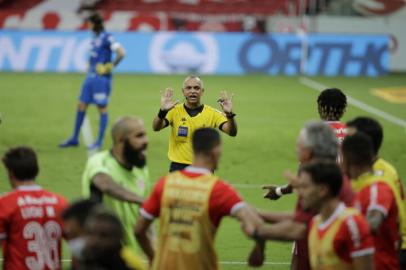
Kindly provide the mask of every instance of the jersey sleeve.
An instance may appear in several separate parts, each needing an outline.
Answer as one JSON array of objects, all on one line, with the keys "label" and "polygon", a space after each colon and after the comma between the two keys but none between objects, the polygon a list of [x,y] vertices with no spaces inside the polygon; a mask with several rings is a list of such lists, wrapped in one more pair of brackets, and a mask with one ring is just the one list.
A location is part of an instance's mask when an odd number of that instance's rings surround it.
[{"label": "jersey sleeve", "polygon": [[86,167],[87,176],[91,181],[96,174],[103,173],[110,175],[110,173],[108,169],[104,166],[102,157],[96,156],[92,156],[88,161]]},{"label": "jersey sleeve", "polygon": [[107,46],[113,51],[115,51],[122,47],[120,43],[116,41],[115,41],[114,37],[110,34],[109,33],[106,39]]},{"label": "jersey sleeve", "polygon": [[367,207],[367,212],[374,210],[378,210],[380,212],[386,217],[391,207],[395,201],[395,199],[391,189],[387,184],[381,183],[376,183],[370,186],[369,194],[370,198],[369,199],[369,203]]},{"label": "jersey sleeve", "polygon": [[214,110],[214,117],[215,127],[221,129],[222,125],[228,121],[224,114],[221,112],[217,110]]},{"label": "jersey sleeve", "polygon": [[173,123],[174,114],[175,108],[173,108],[170,110],[169,111],[165,117],[166,120],[169,125],[172,125]]},{"label": "jersey sleeve", "polygon": [[163,195],[163,191],[165,180],[163,176],[156,184],[152,192],[145,202],[143,204],[140,210],[140,214],[145,218],[150,220],[154,219],[160,215],[161,201]]},{"label": "jersey sleeve", "polygon": [[374,248],[373,239],[367,222],[363,216],[359,215],[353,215],[346,219],[339,233],[344,242],[342,248],[336,247],[336,249],[338,248],[342,251],[348,252],[349,258],[353,258],[374,254]]},{"label": "jersey sleeve", "polygon": [[242,199],[234,188],[230,185],[220,180],[214,185],[209,201],[209,211],[212,222],[217,227],[221,220],[224,216],[232,215],[238,210],[245,205]]}]

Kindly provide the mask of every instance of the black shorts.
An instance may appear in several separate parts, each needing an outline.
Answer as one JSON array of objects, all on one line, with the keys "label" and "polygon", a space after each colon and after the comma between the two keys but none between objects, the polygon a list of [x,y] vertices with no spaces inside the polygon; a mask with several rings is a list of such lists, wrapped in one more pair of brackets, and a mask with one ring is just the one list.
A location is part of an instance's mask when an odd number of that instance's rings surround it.
[{"label": "black shorts", "polygon": [[176,163],[178,162],[171,162],[170,165],[169,172],[173,172],[175,171],[182,170],[188,166],[190,166],[190,164]]},{"label": "black shorts", "polygon": [[401,249],[400,252],[400,260],[401,270],[406,270],[406,249]]}]

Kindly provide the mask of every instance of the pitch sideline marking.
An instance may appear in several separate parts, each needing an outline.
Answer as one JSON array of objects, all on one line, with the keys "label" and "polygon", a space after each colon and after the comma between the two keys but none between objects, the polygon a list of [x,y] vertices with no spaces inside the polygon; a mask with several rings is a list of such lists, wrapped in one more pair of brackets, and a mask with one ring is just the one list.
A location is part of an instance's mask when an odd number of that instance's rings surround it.
[{"label": "pitch sideline marking", "polygon": [[[406,128],[406,121],[374,107],[367,104],[358,100],[347,95],[347,97],[348,103],[356,107],[369,113],[373,114],[382,118],[393,124],[397,125],[401,127]],[[325,89],[329,87],[314,80],[310,79],[306,77],[300,77],[299,81],[302,84],[319,92],[320,92]]]}]

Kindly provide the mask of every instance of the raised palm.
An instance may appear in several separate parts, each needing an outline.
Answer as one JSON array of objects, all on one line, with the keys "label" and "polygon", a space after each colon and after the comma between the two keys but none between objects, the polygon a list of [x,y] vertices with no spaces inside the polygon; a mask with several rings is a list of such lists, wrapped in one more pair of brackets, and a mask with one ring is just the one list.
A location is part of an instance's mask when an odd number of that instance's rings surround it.
[{"label": "raised palm", "polygon": [[229,113],[232,112],[232,101],[234,94],[229,95],[227,92],[228,91],[221,91],[220,94],[220,98],[218,101],[222,109],[225,113]]},{"label": "raised palm", "polygon": [[180,101],[173,101],[173,92],[174,92],[172,88],[166,88],[165,91],[160,91],[161,99],[161,110],[168,111],[174,107]]}]

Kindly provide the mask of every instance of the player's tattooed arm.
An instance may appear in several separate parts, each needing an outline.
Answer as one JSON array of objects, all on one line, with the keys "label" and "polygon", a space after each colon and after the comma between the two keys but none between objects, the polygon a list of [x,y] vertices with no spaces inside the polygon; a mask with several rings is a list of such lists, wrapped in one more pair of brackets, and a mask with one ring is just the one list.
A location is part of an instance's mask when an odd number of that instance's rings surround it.
[{"label": "player's tattooed arm", "polygon": [[174,107],[179,103],[179,100],[175,101],[173,101],[173,94],[174,92],[172,88],[168,87],[164,91],[160,91],[161,100],[160,103],[160,109],[158,115],[154,118],[153,123],[153,130],[155,131],[159,131],[164,128],[169,124],[167,119],[166,118],[167,113]]},{"label": "player's tattooed arm", "polygon": [[367,216],[366,216],[370,229],[373,234],[377,233],[384,219],[384,214],[381,212],[377,210],[371,210],[367,212]]},{"label": "player's tattooed arm", "polygon": [[143,204],[144,199],[140,196],[126,189],[120,185],[115,182],[114,181],[108,174],[103,173],[99,173],[94,176],[92,180],[92,184],[103,193],[110,195],[110,196],[120,200],[138,204],[139,205]]},{"label": "player's tattooed arm", "polygon": [[140,215],[135,226],[134,231],[137,241],[145,254],[148,258],[150,264],[152,263],[154,256],[154,252],[152,242],[149,236],[148,235],[148,231],[153,221],[153,220],[146,219],[144,216]]}]

